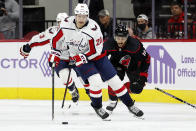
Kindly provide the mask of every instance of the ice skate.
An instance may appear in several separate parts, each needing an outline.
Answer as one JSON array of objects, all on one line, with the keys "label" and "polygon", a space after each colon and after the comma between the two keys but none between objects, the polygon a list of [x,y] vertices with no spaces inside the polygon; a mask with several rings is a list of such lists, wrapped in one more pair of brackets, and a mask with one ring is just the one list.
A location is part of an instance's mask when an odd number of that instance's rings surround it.
[{"label": "ice skate", "polygon": [[114,101],[110,100],[109,102],[110,102],[108,106],[106,107],[106,111],[110,114],[112,114],[113,110],[115,109],[118,102],[118,100]]},{"label": "ice skate", "polygon": [[98,108],[93,107],[92,103],[91,105],[95,111],[98,116],[102,118],[102,120],[106,121],[110,121],[109,115],[102,107],[98,109]]},{"label": "ice skate", "polygon": [[139,117],[143,116],[144,113],[142,113],[144,112],[135,106],[133,105],[131,106],[128,107],[128,108],[130,112],[134,114],[134,116]]},{"label": "ice skate", "polygon": [[75,89],[72,91],[70,91],[70,95],[71,93],[73,103],[77,105],[79,100],[79,93],[77,88],[73,88]]},{"label": "ice skate", "polygon": [[69,109],[74,107],[78,105],[79,97],[79,93],[77,88],[73,88],[75,89],[73,91],[69,91],[70,95],[71,93],[72,98],[72,102],[67,103],[63,108],[65,110],[69,110]]}]

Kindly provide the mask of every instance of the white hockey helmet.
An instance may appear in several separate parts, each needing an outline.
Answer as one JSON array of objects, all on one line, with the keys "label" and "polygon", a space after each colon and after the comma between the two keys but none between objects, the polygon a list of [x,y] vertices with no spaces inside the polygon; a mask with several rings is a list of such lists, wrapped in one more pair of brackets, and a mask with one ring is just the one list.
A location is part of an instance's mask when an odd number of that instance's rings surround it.
[{"label": "white hockey helmet", "polygon": [[63,12],[65,13],[58,13],[56,19],[57,22],[62,22],[60,21],[66,20],[64,19],[68,17],[67,13]]},{"label": "white hockey helmet", "polygon": [[75,15],[79,14],[84,15],[89,15],[89,10],[87,4],[79,3],[78,3],[74,10]]}]

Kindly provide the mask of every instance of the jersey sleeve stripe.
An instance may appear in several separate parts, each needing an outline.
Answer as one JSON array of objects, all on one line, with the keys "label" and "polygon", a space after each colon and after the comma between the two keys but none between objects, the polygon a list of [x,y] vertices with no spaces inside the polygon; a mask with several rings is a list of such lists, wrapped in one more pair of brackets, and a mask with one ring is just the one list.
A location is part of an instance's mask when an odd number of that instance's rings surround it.
[{"label": "jersey sleeve stripe", "polygon": [[94,40],[92,39],[90,40],[89,41],[89,48],[90,48],[89,52],[88,52],[85,54],[87,57],[92,55],[96,53],[95,45],[94,44]]},{"label": "jersey sleeve stripe", "polygon": [[146,77],[147,78],[148,77],[148,73],[146,72],[140,72],[140,74],[138,75]]},{"label": "jersey sleeve stripe", "polygon": [[42,42],[37,42],[30,44],[30,46],[31,48],[37,46],[42,46],[47,44],[51,42],[50,41],[49,39]]},{"label": "jersey sleeve stripe", "polygon": [[114,52],[118,50],[116,50],[107,50],[107,52]]},{"label": "jersey sleeve stripe", "polygon": [[104,57],[105,55],[106,57],[106,50],[105,52],[98,56],[92,59],[94,61],[98,60]]},{"label": "jersey sleeve stripe", "polygon": [[150,64],[148,63],[150,63],[150,59],[151,59],[150,55],[148,55],[146,61],[146,63]]},{"label": "jersey sleeve stripe", "polygon": [[62,28],[53,39],[52,42],[52,46],[55,50],[56,48],[56,44],[59,39],[63,36],[63,33]]}]

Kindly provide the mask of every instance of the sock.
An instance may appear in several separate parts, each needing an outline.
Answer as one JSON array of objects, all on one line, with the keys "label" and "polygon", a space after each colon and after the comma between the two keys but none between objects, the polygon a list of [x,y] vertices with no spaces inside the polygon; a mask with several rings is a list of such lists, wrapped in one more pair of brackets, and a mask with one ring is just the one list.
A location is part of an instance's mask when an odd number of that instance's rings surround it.
[{"label": "sock", "polygon": [[128,107],[133,105],[134,103],[130,96],[128,92],[127,93],[119,97],[122,102],[127,106],[128,106]]},{"label": "sock", "polygon": [[109,98],[110,100],[114,101],[118,100],[118,98],[113,90],[110,86],[108,86],[108,90]]},{"label": "sock", "polygon": [[102,107],[102,97],[97,98],[91,97],[90,97],[92,102],[91,103],[92,107],[97,108],[98,109]]},{"label": "sock", "polygon": [[75,83],[74,83],[70,86],[68,86],[68,88],[71,92],[72,91],[75,89]]},{"label": "sock", "polygon": [[115,95],[113,95],[109,94],[109,99],[113,101],[117,101],[118,99],[119,98]]}]

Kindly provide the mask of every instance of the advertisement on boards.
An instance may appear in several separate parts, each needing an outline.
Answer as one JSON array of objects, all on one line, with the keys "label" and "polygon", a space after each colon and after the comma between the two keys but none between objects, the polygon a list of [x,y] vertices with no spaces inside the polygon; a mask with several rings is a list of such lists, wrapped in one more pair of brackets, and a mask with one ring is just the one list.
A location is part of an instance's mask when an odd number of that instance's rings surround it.
[{"label": "advertisement on boards", "polygon": [[[48,59],[50,51],[50,45],[46,45],[38,47],[33,48],[30,53],[29,57],[25,59],[20,55],[20,47],[26,43],[20,42],[6,42],[0,44],[0,69],[1,79],[0,83],[1,87],[25,87],[30,88],[34,87],[45,88],[51,87],[51,76],[52,72],[50,66],[49,68]],[[56,77],[55,81],[56,87],[59,87],[58,83],[62,82],[55,76]]]},{"label": "advertisement on boards", "polygon": [[151,64],[149,70],[148,82],[147,86],[150,88],[158,87],[163,89],[184,90],[196,90],[195,84],[196,74],[196,56],[195,52],[196,46],[195,42],[145,42],[143,43],[147,51],[151,56]]},{"label": "advertisement on boards", "polygon": [[[145,89],[153,89],[154,87],[158,87],[163,89],[182,90],[196,90],[195,84],[196,74],[196,56],[195,52],[196,46],[195,42],[143,42],[144,46],[149,54],[151,55],[151,64],[149,70],[148,82]],[[51,87],[51,69],[48,64],[48,59],[50,48],[50,46],[48,45],[33,48],[28,58],[24,59],[19,52],[20,47],[26,42],[0,42],[0,72],[1,76],[0,87],[25,87],[29,88],[33,87],[40,88],[45,88]],[[62,88],[62,83],[59,78],[55,75],[55,83],[56,87]],[[76,83],[80,80],[76,80]]]}]

